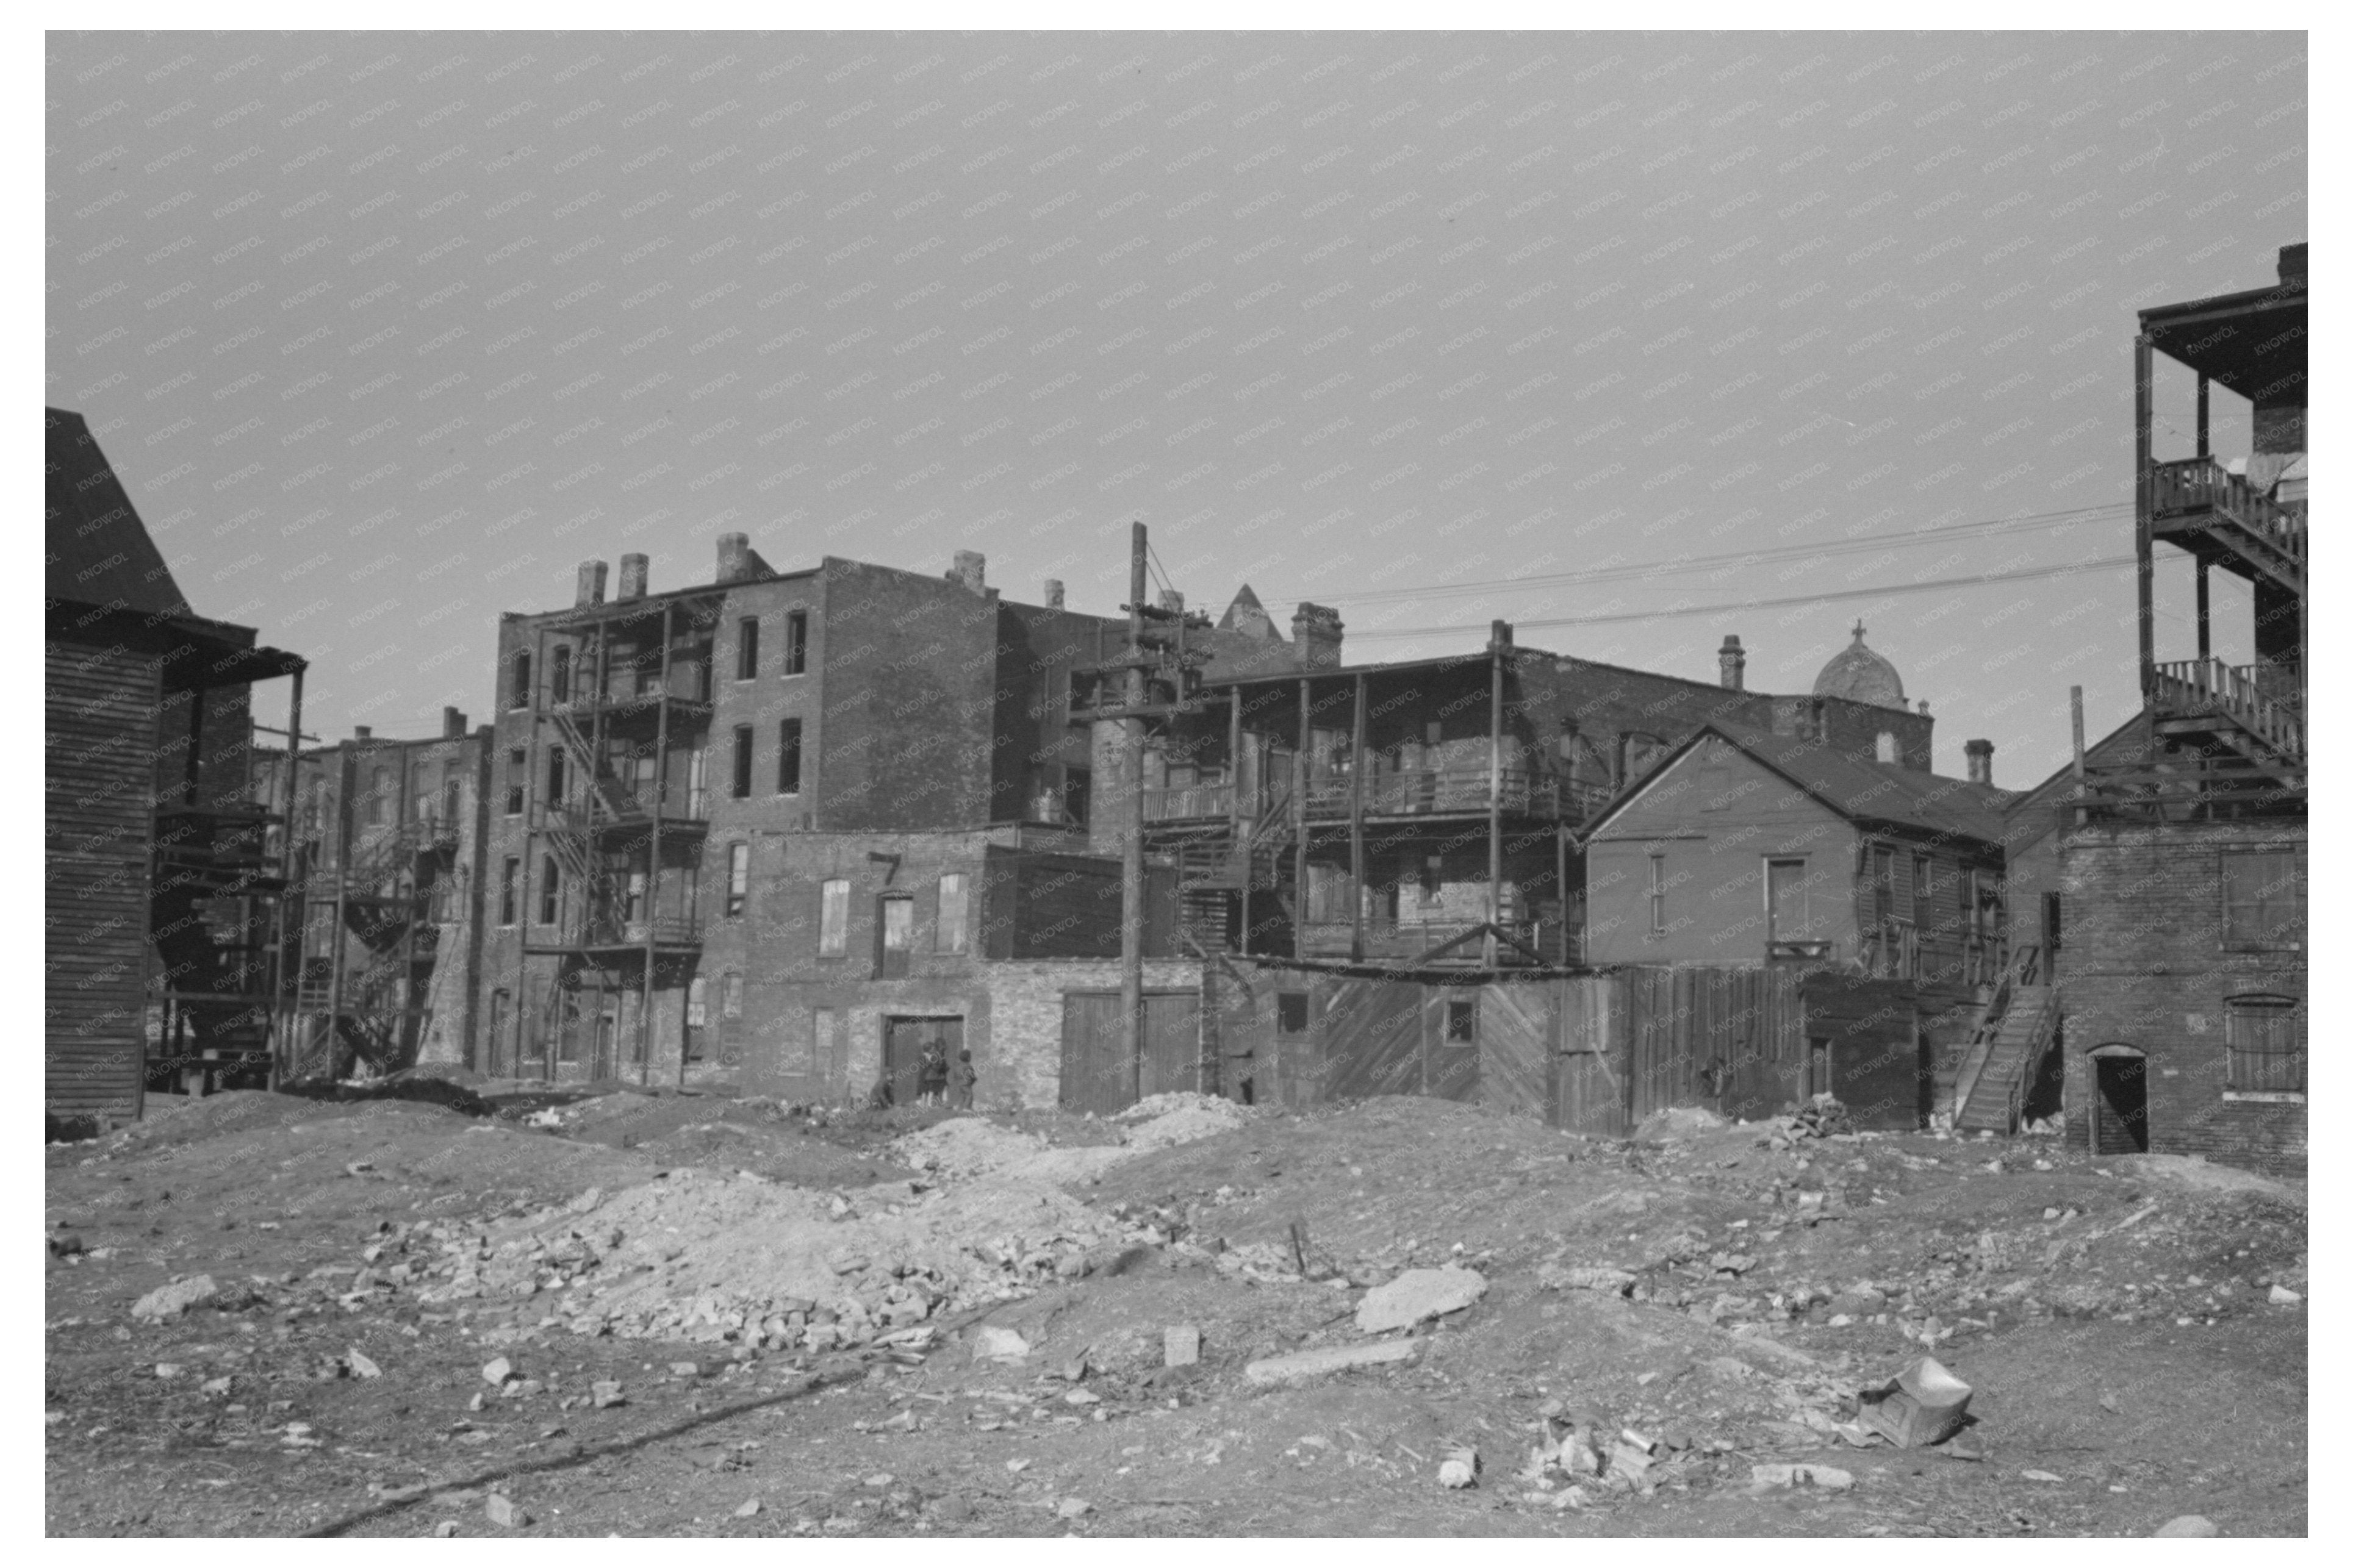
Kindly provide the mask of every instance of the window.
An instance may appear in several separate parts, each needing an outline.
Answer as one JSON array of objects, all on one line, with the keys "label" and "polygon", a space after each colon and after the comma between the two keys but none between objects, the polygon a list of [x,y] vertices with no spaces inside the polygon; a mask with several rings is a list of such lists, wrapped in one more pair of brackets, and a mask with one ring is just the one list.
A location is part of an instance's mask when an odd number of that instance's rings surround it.
[{"label": "window", "polygon": [[849,884],[847,879],[836,879],[823,881],[820,888],[819,934],[818,952],[820,956],[841,956],[846,954],[848,901]]},{"label": "window", "polygon": [[566,776],[565,752],[559,748],[551,748],[548,754],[545,804],[551,806],[561,805],[565,799]]},{"label": "window", "polygon": [[505,814],[512,816],[521,816],[524,808],[525,782],[528,763],[527,749],[519,747],[510,749],[508,755],[508,778],[506,795]]},{"label": "window", "polygon": [[499,924],[511,927],[518,922],[518,893],[521,865],[521,858],[510,857],[503,861],[499,908]]},{"label": "window", "polygon": [[702,1028],[707,1026],[707,976],[696,975],[690,983],[688,992],[686,1022],[688,1028]]},{"label": "window", "polygon": [[1310,1026],[1310,994],[1304,991],[1277,992],[1276,1025],[1278,1034],[1286,1037],[1304,1036]]},{"label": "window", "polygon": [[1916,854],[1913,858],[1913,923],[1924,934],[1931,929],[1934,919],[1934,886],[1935,866],[1930,857]]},{"label": "window", "polygon": [[1419,896],[1419,903],[1426,906],[1440,903],[1442,891],[1443,856],[1432,855],[1425,858],[1420,871]]},{"label": "window", "polygon": [[879,978],[898,978],[907,975],[913,932],[913,900],[902,895],[892,895],[880,900],[879,938],[880,947],[876,973]]},{"label": "window", "polygon": [[1873,920],[1881,924],[1893,918],[1895,907],[1895,853],[1884,846],[1875,846],[1870,848]]},{"label": "window", "polygon": [[1809,940],[1811,936],[1805,858],[1770,858],[1767,863],[1767,941],[1775,942]]},{"label": "window", "polygon": [[965,951],[966,941],[966,879],[964,873],[944,873],[939,879],[939,911],[935,937],[935,950],[944,952],[960,952]]},{"label": "window", "polygon": [[759,624],[756,618],[746,617],[739,622],[736,679],[743,680],[754,679],[757,676]]},{"label": "window", "polygon": [[2230,950],[2302,950],[2305,931],[2305,865],[2301,852],[2226,852],[2221,858],[2223,947]]},{"label": "window", "polygon": [[776,790],[779,795],[798,795],[801,789],[802,719],[788,718],[780,721]]},{"label": "window", "polygon": [[735,798],[748,798],[752,789],[754,749],[754,732],[750,726],[737,726],[733,732],[733,751],[730,794]]},{"label": "window", "polygon": [[627,872],[624,892],[623,920],[625,923],[635,924],[647,916],[648,873],[642,866],[633,866]]},{"label": "window", "polygon": [[786,626],[783,673],[789,677],[806,673],[807,633],[807,614],[804,611],[794,611],[787,614]]},{"label": "window", "polygon": [[561,893],[558,865],[553,856],[543,858],[539,908],[539,924],[554,926],[559,920]]},{"label": "window", "polygon": [[552,650],[549,674],[552,702],[567,703],[571,698],[571,671],[572,651],[568,645],[559,645]]},{"label": "window", "polygon": [[529,708],[532,699],[532,656],[526,652],[517,652],[512,658],[510,707],[515,709]]},{"label": "window", "polygon": [[1653,934],[1663,934],[1667,929],[1666,904],[1667,885],[1666,857],[1662,854],[1653,854],[1649,857],[1650,872],[1649,889],[1651,930]]},{"label": "window", "polygon": [[728,878],[725,913],[730,918],[742,915],[747,901],[749,869],[749,845],[738,842],[728,846]]},{"label": "window", "polygon": [[744,1012],[744,984],[741,973],[730,972],[723,974],[722,992],[722,1017],[727,1019],[740,1019]]},{"label": "window", "polygon": [[2239,1094],[2302,1096],[2306,1090],[2306,1061],[2302,1005],[2285,995],[2242,995],[2225,998],[2225,1032],[2229,1060],[2226,1090]]},{"label": "window", "polygon": [[809,1057],[803,1069],[821,1074],[829,1070],[836,1031],[836,1009],[827,1007],[811,1009],[810,1020]]},{"label": "window", "polygon": [[440,817],[444,826],[454,829],[460,817],[463,795],[462,783],[456,767],[453,763],[446,771],[440,804]]},{"label": "window", "polygon": [[381,825],[385,819],[385,806],[390,788],[387,771],[381,766],[371,769],[370,784],[365,804],[365,821],[372,826]]},{"label": "window", "polygon": [[1448,1000],[1446,1004],[1444,1043],[1449,1046],[1474,1045],[1476,1041],[1476,1000]]},{"label": "window", "polygon": [[1065,781],[1063,805],[1065,813],[1072,823],[1081,826],[1087,826],[1091,804],[1091,770],[1080,767],[1065,768]]},{"label": "window", "polygon": [[487,1056],[495,1060],[499,1050],[498,1043],[503,1037],[512,1000],[511,993],[507,989],[498,988],[491,994],[487,1033],[488,1047]]}]

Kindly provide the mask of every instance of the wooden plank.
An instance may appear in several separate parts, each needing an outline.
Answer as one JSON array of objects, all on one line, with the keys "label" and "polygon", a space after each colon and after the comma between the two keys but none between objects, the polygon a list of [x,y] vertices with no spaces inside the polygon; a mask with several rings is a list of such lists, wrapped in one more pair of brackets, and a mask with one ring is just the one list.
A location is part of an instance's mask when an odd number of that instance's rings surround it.
[{"label": "wooden plank", "polygon": [[1481,987],[1477,1068],[1479,1103],[1504,1113],[1542,1117],[1549,1102],[1548,1085],[1554,1018],[1553,996],[1557,982],[1513,983],[1501,981]]},{"label": "wooden plank", "polygon": [[1198,997],[1189,994],[1148,994],[1145,998],[1144,1059],[1141,1065],[1141,1091],[1144,1096],[1179,1091],[1198,1092],[1200,1085],[1201,1016]]},{"label": "wooden plank", "polygon": [[1350,1099],[1384,1094],[1414,1094],[1421,1091],[1422,988],[1414,984],[1375,980],[1349,979],[1335,982],[1324,1015],[1324,1098]]},{"label": "wooden plank", "polygon": [[[1461,1102],[1476,1102],[1480,1091],[1481,1042],[1490,1013],[1485,995],[1492,986],[1462,987],[1425,986],[1426,1006],[1424,1010],[1424,1094]],[[1472,1039],[1467,1043],[1449,1040],[1449,1006],[1466,1002],[1473,1007]]]},{"label": "wooden plank", "polygon": [[1124,1032],[1121,1026],[1120,998],[1116,993],[1066,993],[1063,999],[1062,1055],[1059,1102],[1067,1110],[1109,1115],[1130,1101],[1124,1059]]}]

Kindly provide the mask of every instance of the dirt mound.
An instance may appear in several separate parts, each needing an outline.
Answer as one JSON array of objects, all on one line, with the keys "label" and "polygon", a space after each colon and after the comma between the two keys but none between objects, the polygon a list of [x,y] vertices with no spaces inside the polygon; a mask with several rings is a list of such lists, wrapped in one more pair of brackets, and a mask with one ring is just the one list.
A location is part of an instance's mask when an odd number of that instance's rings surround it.
[{"label": "dirt mound", "polygon": [[147,1097],[145,1117],[107,1142],[110,1152],[184,1146],[240,1133],[343,1116],[355,1103],[263,1090],[228,1090],[200,1098],[158,1095]]},{"label": "dirt mound", "polygon": [[2134,1175],[2203,1193],[2265,1198],[2302,1207],[2306,1204],[2306,1189],[2233,1167],[2212,1164],[2200,1156],[2147,1154],[2128,1157],[2116,1163],[2119,1169]]},{"label": "dirt mound", "polygon": [[1659,1111],[1645,1119],[1634,1131],[1634,1141],[1640,1142],[1664,1142],[1725,1128],[1728,1124],[1725,1119],[1703,1108],[1688,1107]]}]

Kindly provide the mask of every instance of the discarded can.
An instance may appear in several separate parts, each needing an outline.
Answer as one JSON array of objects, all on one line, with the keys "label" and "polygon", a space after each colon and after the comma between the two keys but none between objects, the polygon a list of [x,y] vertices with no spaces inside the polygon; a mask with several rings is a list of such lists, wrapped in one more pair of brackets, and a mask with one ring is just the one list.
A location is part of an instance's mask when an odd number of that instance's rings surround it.
[{"label": "discarded can", "polygon": [[1925,1447],[1940,1442],[1960,1427],[1973,1390],[1932,1357],[1923,1355],[1881,1392],[1862,1394],[1858,1420],[1901,1447]]}]

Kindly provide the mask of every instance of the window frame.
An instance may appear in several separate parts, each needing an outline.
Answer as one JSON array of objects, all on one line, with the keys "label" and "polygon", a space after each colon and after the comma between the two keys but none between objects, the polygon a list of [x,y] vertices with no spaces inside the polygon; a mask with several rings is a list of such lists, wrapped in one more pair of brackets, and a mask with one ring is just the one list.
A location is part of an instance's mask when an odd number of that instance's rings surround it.
[{"label": "window frame", "polygon": [[847,957],[849,882],[847,878],[831,878],[820,880],[818,889],[818,955],[820,959]]},{"label": "window frame", "polygon": [[[2309,1053],[2308,1019],[2303,1000],[2280,993],[2243,993],[2223,998],[2225,1063],[2223,1099],[2242,1101],[2302,1103],[2307,1100]],[[2242,1082],[2242,1054],[2256,1058],[2285,1057],[2292,1059],[2293,1089],[2267,1081],[2260,1085]],[[2242,1041],[2242,1028],[2263,1019],[2266,1035],[2257,1041]],[[2283,1027],[2290,1034],[2290,1043],[2282,1049],[2269,1032]]]},{"label": "window frame", "polygon": [[510,710],[528,710],[533,704],[533,686],[532,654],[527,650],[518,650],[512,657],[511,667],[511,689],[507,706]]},{"label": "window frame", "polygon": [[1935,894],[1936,871],[1935,857],[1916,852],[1913,855],[1912,914],[1914,928],[1924,936],[1935,929]]},{"label": "window frame", "polygon": [[734,751],[732,760],[730,798],[747,799],[751,796],[755,747],[754,732],[751,725],[736,725],[733,730]]},{"label": "window frame", "polygon": [[508,752],[508,776],[504,816],[520,816],[524,813],[524,799],[528,790],[529,747],[509,747]]},{"label": "window frame", "polygon": [[1648,895],[1650,912],[1650,934],[1654,937],[1666,934],[1667,856],[1662,852],[1651,852],[1648,857],[1650,870]]},{"label": "window frame", "polygon": [[[1767,943],[1813,942],[1810,914],[1810,879],[1808,875],[1809,858],[1805,856],[1768,855],[1764,857],[1764,909]],[[1803,929],[1799,931],[1782,933],[1778,925],[1773,873],[1776,867],[1795,867],[1797,874],[1796,887],[1800,902],[1799,921]]]},{"label": "window frame", "polygon": [[1478,999],[1474,995],[1469,999],[1444,998],[1440,1031],[1440,1046],[1451,1048],[1477,1047],[1478,1042]]},{"label": "window frame", "polygon": [[803,793],[803,750],[804,730],[803,720],[797,716],[781,718],[778,726],[779,743],[776,770],[776,794],[785,796],[797,796]]},{"label": "window frame", "polygon": [[[969,939],[969,879],[965,872],[942,872],[938,879],[934,951],[942,953],[962,953],[967,950]],[[951,884],[954,884],[954,897],[951,900]],[[955,913],[953,922],[950,918],[952,908]]]},{"label": "window frame", "polygon": [[518,925],[521,911],[520,894],[522,858],[510,855],[503,859],[499,907],[499,925],[507,929]]},{"label": "window frame", "polygon": [[[911,891],[892,891],[881,894],[876,899],[875,976],[879,979],[907,978],[912,973],[912,960],[915,945],[915,899]],[[895,944],[892,940],[894,935],[901,938]]]},{"label": "window frame", "polygon": [[722,975],[720,1016],[723,1020],[740,1020],[744,1016],[744,976],[739,971],[723,971]]},{"label": "window frame", "polygon": [[782,674],[788,677],[801,676],[807,674],[808,613],[805,608],[787,611],[785,625],[785,644]]},{"label": "window frame", "polygon": [[560,923],[562,913],[562,894],[561,869],[553,854],[543,856],[536,911],[539,917],[535,923],[542,926],[554,926]]},{"label": "window frame", "polygon": [[[1303,1038],[1312,1031],[1314,1021],[1312,990],[1288,990],[1276,992],[1275,1029],[1277,1038]],[[1294,1010],[1298,1020],[1297,1027],[1291,1026],[1290,1017]]]},{"label": "window frame", "polygon": [[[2298,850],[2221,850],[2218,858],[2217,878],[2220,906],[2219,933],[2221,951],[2237,952],[2304,952],[2308,941],[2308,870],[2306,855]],[[2297,912],[2295,941],[2270,940],[2266,932],[2240,935],[2235,928],[2244,910],[2261,925],[2263,910],[2273,901],[2259,896],[2252,906],[2233,903],[2232,865],[2235,861],[2260,861],[2264,860],[2284,861],[2295,869],[2293,903]],[[2272,925],[2273,933],[2286,928]]]},{"label": "window frame", "polygon": [[739,681],[757,679],[759,655],[759,616],[740,617],[737,624],[737,654],[735,679]]},{"label": "window frame", "polygon": [[727,849],[727,891],[723,908],[726,918],[740,918],[747,906],[750,867],[750,845],[745,840],[729,843]]}]

